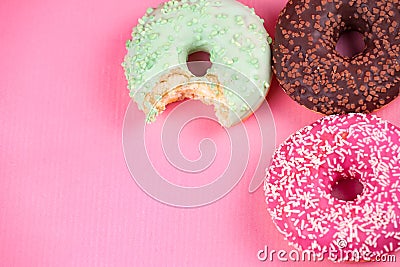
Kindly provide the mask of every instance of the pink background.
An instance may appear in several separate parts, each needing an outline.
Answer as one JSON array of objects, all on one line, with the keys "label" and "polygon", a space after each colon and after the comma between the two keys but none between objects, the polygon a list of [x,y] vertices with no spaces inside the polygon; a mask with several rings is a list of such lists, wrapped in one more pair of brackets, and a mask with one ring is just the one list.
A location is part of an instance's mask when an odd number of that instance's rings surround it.
[{"label": "pink background", "polygon": [[[273,225],[265,208],[263,192],[261,188],[253,194],[248,193],[249,177],[244,177],[231,193],[216,203],[201,208],[189,209],[174,208],[158,202],[146,195],[135,183],[128,172],[122,151],[121,136],[123,117],[129,101],[121,63],[125,53],[125,42],[130,36],[131,29],[148,6],[155,6],[161,1],[121,1],[83,1],[18,0],[0,2],[0,266],[281,266],[281,262],[259,262],[255,254],[266,245],[271,249],[290,249]],[[294,131],[314,121],[320,116],[296,104],[279,88],[275,80],[267,98],[276,121],[278,144]],[[275,21],[286,0],[257,1],[244,2],[252,3],[259,15],[264,18],[267,30],[273,35]],[[400,127],[399,99],[377,113]],[[298,263],[307,267],[318,263]],[[338,266],[326,261],[326,266]],[[378,266],[396,266],[382,263]]]}]

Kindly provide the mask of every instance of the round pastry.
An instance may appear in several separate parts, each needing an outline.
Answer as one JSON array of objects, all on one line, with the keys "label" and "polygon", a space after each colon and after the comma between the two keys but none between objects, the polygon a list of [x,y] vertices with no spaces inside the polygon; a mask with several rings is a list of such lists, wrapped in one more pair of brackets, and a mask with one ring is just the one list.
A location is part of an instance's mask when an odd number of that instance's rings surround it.
[{"label": "round pastry", "polygon": [[[132,38],[126,44],[128,52],[123,64],[131,96],[138,105],[139,109],[144,111],[148,122],[154,121],[156,116],[162,112],[167,104],[186,98],[201,100],[206,104],[213,104],[219,121],[224,126],[234,125],[250,115],[262,103],[269,88],[272,73],[271,66],[271,56],[269,44],[272,40],[267,33],[263,26],[263,20],[256,15],[253,9],[249,8],[238,2],[230,0],[173,0],[160,5],[157,9],[149,8],[145,16],[140,19],[138,25],[133,29]],[[190,72],[187,65],[188,55],[197,51],[209,52],[212,65],[204,76],[198,78]]]},{"label": "round pastry", "polygon": [[[274,71],[280,84],[288,95],[297,102],[314,111],[329,115],[356,112],[369,113],[389,103],[399,95],[400,77],[400,6],[398,0],[289,0],[279,17],[277,24],[273,52]],[[345,57],[335,50],[336,44],[342,33],[347,31],[357,31],[363,35],[365,44],[365,50],[351,57]]]},{"label": "round pastry", "polygon": [[[389,123],[373,115],[352,113],[345,115],[333,115],[325,117],[311,125],[300,130],[286,140],[274,154],[273,161],[267,173],[264,189],[267,197],[268,209],[277,228],[293,246],[300,250],[312,251],[321,257],[327,257],[335,261],[373,260],[376,256],[399,250],[400,242],[400,129]],[[332,193],[342,183],[352,184],[356,188],[358,183],[362,189],[347,196]]]}]

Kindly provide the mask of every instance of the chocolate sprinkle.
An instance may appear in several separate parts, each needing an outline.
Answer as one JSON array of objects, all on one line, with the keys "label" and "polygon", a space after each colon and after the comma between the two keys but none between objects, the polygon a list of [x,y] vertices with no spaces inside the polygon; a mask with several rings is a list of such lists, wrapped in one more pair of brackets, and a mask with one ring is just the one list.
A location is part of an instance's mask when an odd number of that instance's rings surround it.
[{"label": "chocolate sprinkle", "polygon": [[[286,6],[281,12],[278,20],[273,48],[273,69],[280,84],[291,98],[310,109],[328,115],[355,112],[368,113],[378,109],[392,101],[399,95],[400,75],[400,0],[289,0]],[[350,58],[341,55],[335,50],[336,44],[341,34],[346,31],[357,31],[363,34],[366,47],[364,51]]]}]

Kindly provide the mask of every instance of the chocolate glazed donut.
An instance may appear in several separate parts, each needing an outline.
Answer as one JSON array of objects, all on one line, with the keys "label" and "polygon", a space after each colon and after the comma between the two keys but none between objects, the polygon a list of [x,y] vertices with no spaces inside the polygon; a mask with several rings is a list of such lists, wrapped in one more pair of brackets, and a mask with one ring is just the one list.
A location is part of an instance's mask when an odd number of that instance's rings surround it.
[{"label": "chocolate glazed donut", "polygon": [[[368,113],[380,108],[393,100],[399,95],[400,75],[400,0],[289,0],[286,6],[281,12],[278,20],[273,48],[274,71],[279,82],[285,91],[291,98],[310,109],[328,115],[355,112]],[[364,36],[365,50],[351,58],[342,56],[335,50],[336,44],[341,34],[347,31],[358,31]]]}]

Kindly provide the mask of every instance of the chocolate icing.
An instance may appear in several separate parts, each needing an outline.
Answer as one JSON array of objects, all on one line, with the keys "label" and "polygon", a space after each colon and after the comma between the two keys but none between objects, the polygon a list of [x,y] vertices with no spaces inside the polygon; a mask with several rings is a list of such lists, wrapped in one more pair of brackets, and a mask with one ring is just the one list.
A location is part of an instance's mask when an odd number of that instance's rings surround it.
[{"label": "chocolate icing", "polygon": [[[273,46],[273,68],[279,82],[285,91],[291,98],[310,109],[328,115],[355,112],[368,113],[380,108],[393,100],[399,95],[400,77],[400,0],[289,0],[286,6],[281,12],[277,23],[275,39]],[[350,58],[340,55],[335,49],[337,41],[342,33],[350,30],[359,32],[363,34],[366,47],[364,51]]]}]

